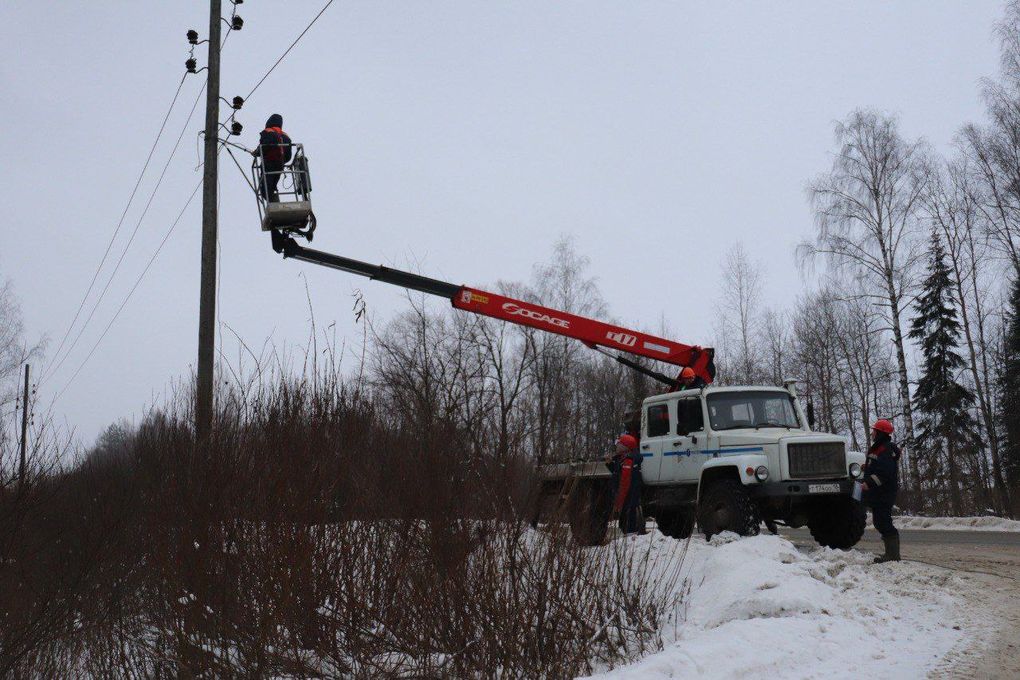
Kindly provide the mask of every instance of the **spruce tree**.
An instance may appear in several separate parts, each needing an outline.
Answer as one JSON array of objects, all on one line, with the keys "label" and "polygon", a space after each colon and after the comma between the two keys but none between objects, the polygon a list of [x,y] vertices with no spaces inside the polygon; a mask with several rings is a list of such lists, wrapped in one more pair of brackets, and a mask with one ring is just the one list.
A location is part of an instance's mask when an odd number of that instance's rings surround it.
[{"label": "spruce tree", "polygon": [[999,398],[999,419],[1004,437],[1004,445],[1002,451],[1002,459],[1014,516],[1020,516],[1020,271],[1016,271],[1014,278],[1006,315],[1007,326],[1005,335],[1002,360],[998,383],[1000,393]]},{"label": "spruce tree", "polygon": [[942,477],[941,462],[945,464],[952,512],[957,516],[963,513],[961,455],[965,449],[978,443],[970,410],[974,402],[974,395],[957,381],[957,375],[964,366],[964,361],[957,351],[961,329],[952,295],[952,275],[945,261],[945,252],[937,233],[933,233],[929,254],[928,274],[923,283],[922,293],[915,303],[915,314],[909,336],[919,343],[923,357],[922,373],[913,398],[915,409],[919,414],[916,443],[920,453],[937,468],[926,472]]}]

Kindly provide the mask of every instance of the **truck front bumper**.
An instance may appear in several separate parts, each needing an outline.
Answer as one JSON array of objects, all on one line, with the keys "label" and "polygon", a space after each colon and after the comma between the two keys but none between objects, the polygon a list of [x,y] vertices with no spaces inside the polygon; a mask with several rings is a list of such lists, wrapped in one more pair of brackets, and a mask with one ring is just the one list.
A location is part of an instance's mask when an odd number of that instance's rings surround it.
[{"label": "truck front bumper", "polygon": [[831,479],[805,480],[770,482],[745,485],[745,489],[754,497],[804,496],[815,497],[845,495],[851,495],[854,480],[844,478],[835,480]]}]

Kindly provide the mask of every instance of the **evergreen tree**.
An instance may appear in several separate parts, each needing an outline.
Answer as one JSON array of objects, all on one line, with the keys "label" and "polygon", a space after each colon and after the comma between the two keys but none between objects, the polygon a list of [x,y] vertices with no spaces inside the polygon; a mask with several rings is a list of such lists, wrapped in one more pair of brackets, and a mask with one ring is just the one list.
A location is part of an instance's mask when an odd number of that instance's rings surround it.
[{"label": "evergreen tree", "polygon": [[913,399],[915,408],[919,414],[917,444],[919,451],[934,467],[926,476],[942,476],[947,473],[952,513],[959,516],[963,511],[961,455],[966,448],[972,448],[978,442],[970,409],[974,402],[974,395],[955,378],[965,364],[957,351],[961,329],[951,294],[953,284],[950,271],[945,260],[945,252],[937,233],[933,233],[929,254],[928,274],[923,283],[922,292],[915,304],[915,315],[909,336],[920,344],[923,356],[922,374]]},{"label": "evergreen tree", "polygon": [[1014,516],[1020,516],[1020,270],[1014,278],[1006,316],[1007,324],[1003,350],[1003,357],[998,383],[1000,391],[1000,423],[1005,439],[1002,454],[1002,459]]}]

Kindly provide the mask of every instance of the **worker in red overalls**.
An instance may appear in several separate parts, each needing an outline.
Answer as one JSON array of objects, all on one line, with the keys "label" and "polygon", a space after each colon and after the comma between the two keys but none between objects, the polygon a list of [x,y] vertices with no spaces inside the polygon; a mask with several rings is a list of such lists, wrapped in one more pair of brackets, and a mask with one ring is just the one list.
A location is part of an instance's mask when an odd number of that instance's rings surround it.
[{"label": "worker in red overalls", "polygon": [[629,434],[623,434],[618,439],[616,445],[616,453],[607,465],[612,473],[613,511],[619,518],[620,529],[625,535],[632,534],[645,535],[641,510],[641,493],[643,481],[641,471],[642,457],[639,452],[637,439]]}]

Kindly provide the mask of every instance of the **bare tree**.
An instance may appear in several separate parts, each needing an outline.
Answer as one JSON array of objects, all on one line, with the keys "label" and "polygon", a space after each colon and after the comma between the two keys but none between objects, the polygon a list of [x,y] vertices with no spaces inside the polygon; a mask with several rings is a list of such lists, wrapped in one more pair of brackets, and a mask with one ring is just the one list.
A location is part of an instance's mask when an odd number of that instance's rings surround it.
[{"label": "bare tree", "polygon": [[986,219],[984,225],[991,242],[1001,254],[1008,258],[1016,272],[1020,273],[1020,2],[1013,0],[1007,4],[1006,15],[997,27],[1001,50],[1001,77],[998,81],[986,80],[984,84],[984,94],[989,122],[986,126],[966,125],[961,134],[962,147],[972,162],[972,170],[980,185],[977,205]]},{"label": "bare tree", "polygon": [[793,336],[791,340],[791,362],[798,374],[806,383],[805,396],[815,407],[816,416],[822,429],[847,435],[853,448],[860,450],[867,447],[870,425],[877,416],[889,413],[895,401],[895,379],[897,374],[890,346],[882,341],[884,323],[867,301],[829,281],[821,289],[801,298],[793,315]]},{"label": "bare tree", "polygon": [[386,400],[394,417],[417,433],[423,447],[449,437],[452,429],[460,427],[463,432],[475,432],[474,426],[481,420],[483,408],[482,362],[478,359],[477,346],[472,339],[474,319],[451,319],[448,312],[430,314],[421,299],[410,296],[412,310],[401,315],[375,335],[373,381],[378,391]]},{"label": "bare tree", "polygon": [[760,329],[761,335],[761,342],[764,353],[763,359],[760,363],[765,367],[765,374],[772,383],[778,385],[782,384],[784,380],[790,377],[787,372],[791,358],[790,344],[791,340],[789,329],[789,314],[785,311],[777,311],[768,308],[762,313]]},{"label": "bare tree", "polygon": [[[524,337],[534,357],[532,378],[535,389],[536,452],[539,461],[547,460],[551,451],[580,452],[585,445],[581,420],[577,416],[576,400],[579,396],[577,380],[579,366],[585,361],[591,361],[586,349],[575,340],[523,328]],[[551,261],[535,266],[533,292],[537,303],[588,317],[601,318],[606,317],[606,305],[599,291],[596,279],[588,274],[590,259],[579,254],[571,237],[561,237],[555,244]]]},{"label": "bare tree", "polygon": [[494,407],[496,455],[499,460],[506,461],[512,453],[518,452],[528,431],[526,414],[521,405],[531,386],[531,378],[535,357],[530,344],[521,341],[513,326],[504,322],[485,319],[479,319],[475,340],[486,363],[487,371],[486,377],[494,398]]},{"label": "bare tree", "polygon": [[825,256],[835,269],[854,274],[869,299],[881,310],[892,333],[899,375],[899,393],[906,433],[906,449],[913,486],[917,484],[919,472],[910,450],[915,435],[901,313],[910,300],[917,266],[923,253],[915,238],[927,181],[923,142],[907,142],[900,136],[895,118],[872,111],[858,110],[836,125],[835,136],[839,149],[831,169],[811,184],[810,197],[815,210],[817,232],[814,240],[803,242],[797,250],[802,263],[815,256]]},{"label": "bare tree", "polygon": [[[840,328],[835,314],[831,312],[831,297],[820,292],[810,294],[800,301],[794,315],[794,324],[795,361],[806,384],[805,394],[814,409],[818,425],[821,429],[834,432],[839,430],[836,419],[838,401],[837,376],[841,368],[837,350]],[[856,439],[852,444],[857,447]]]},{"label": "bare tree", "polygon": [[21,309],[10,281],[5,281],[0,286],[0,443],[7,436],[6,417],[20,393],[19,384],[24,364],[42,353],[45,343],[44,338],[32,344],[26,339]]},{"label": "bare tree", "polygon": [[761,288],[763,281],[760,265],[751,261],[742,245],[739,241],[728,252],[724,264],[720,300],[722,345],[731,356],[726,362],[729,368],[731,381],[753,384],[761,372],[758,368],[759,358],[756,345],[759,335],[762,312],[761,307]]}]

